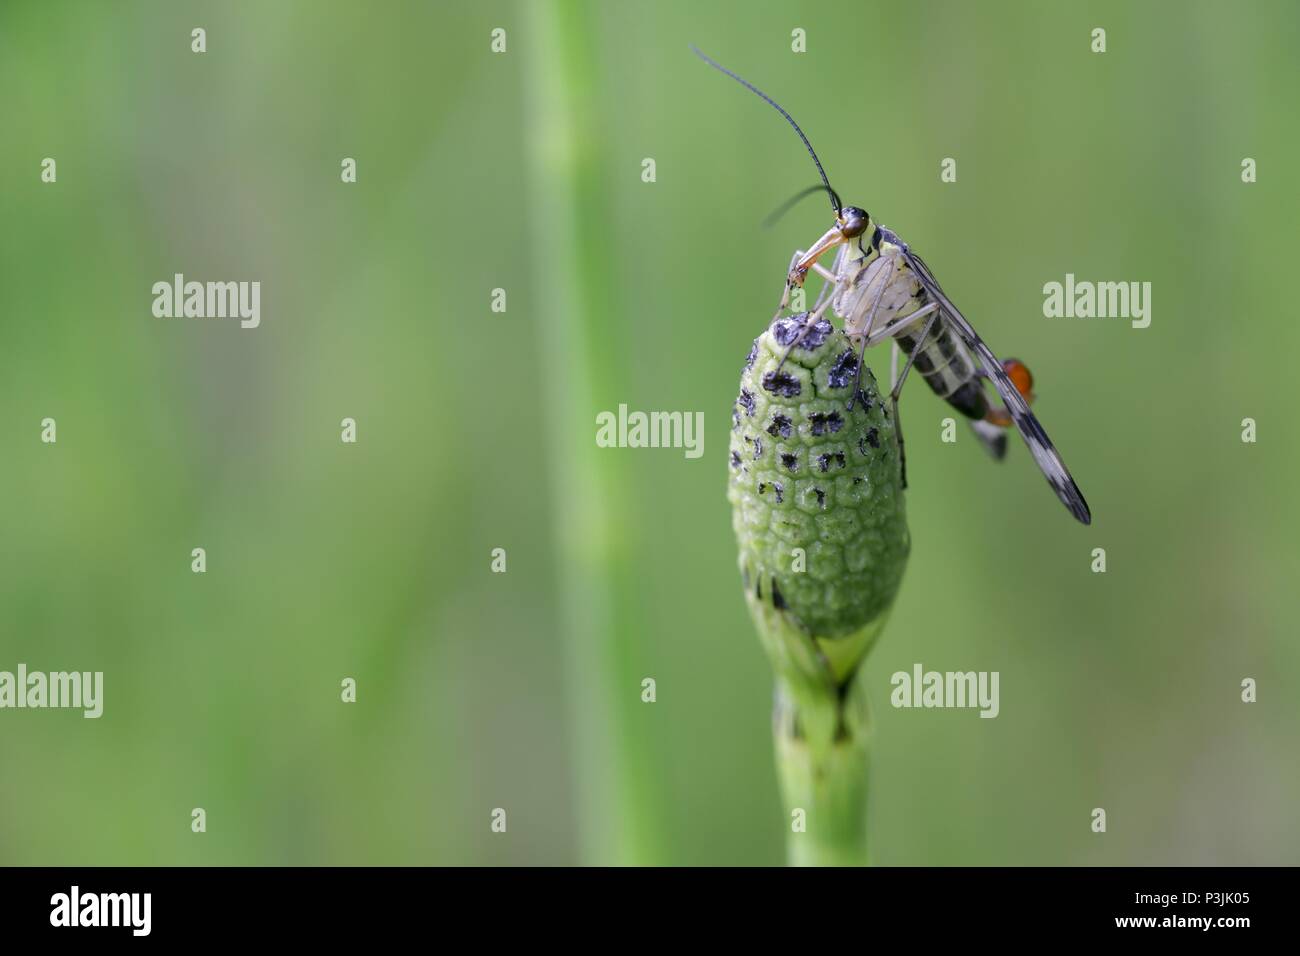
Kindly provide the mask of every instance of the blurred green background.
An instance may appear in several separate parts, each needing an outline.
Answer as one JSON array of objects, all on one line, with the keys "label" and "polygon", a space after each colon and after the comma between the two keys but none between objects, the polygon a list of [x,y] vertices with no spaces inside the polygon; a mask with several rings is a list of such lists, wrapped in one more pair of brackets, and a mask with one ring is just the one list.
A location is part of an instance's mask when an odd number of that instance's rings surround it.
[{"label": "blurred green background", "polygon": [[[995,350],[1025,359],[1037,374],[1038,411],[1091,503],[1096,523],[1078,527],[1054,499],[1018,439],[997,467],[967,437],[939,442],[946,407],[916,381],[905,394],[913,555],[890,625],[866,664],[876,720],[872,778],[873,857],[881,864],[1292,864],[1300,862],[1300,649],[1295,638],[1298,433],[1293,385],[1300,336],[1290,302],[1296,216],[1295,4],[1142,3],[328,3],[6,2],[0,12],[0,668],[104,670],[106,714],[95,722],[70,711],[0,711],[0,862],[12,864],[781,863],[784,838],[769,739],[770,675],[743,605],[725,491],[727,429],[741,361],[770,316],[790,254],[830,224],[824,202],[810,200],[766,232],[758,222],[815,174],[795,136],[772,110],[689,55],[692,41],[778,98],[806,128],[839,191],[912,242]],[[928,669],[1001,671],[1001,715],[891,709],[888,677],[918,661]],[[151,285],[178,271],[190,278],[262,281],[262,324],[151,317]],[[1065,276],[1152,282],[1153,324],[1043,318],[1042,285]],[[705,411],[705,452],[594,448],[595,410]],[[339,702],[342,677],[358,679],[358,703]],[[358,444],[339,442],[341,418],[357,419]],[[207,809],[208,833],[190,833],[190,808]],[[341,158],[357,158],[358,183],[340,183]],[[1242,678],[1259,680],[1259,702],[1240,703]],[[57,445],[39,442],[44,417],[58,419]],[[1259,182],[1241,183],[1242,157],[1257,159]],[[508,810],[508,833],[489,832],[494,807]],[[942,158],[958,160],[958,182],[940,183]],[[57,185],[38,178],[45,156],[58,160]],[[206,28],[208,53],[189,52],[194,26]],[[202,546],[209,571],[190,573],[190,549]],[[657,703],[641,703],[641,678],[657,680]],[[1107,549],[1108,573],[1089,572],[1095,547]],[[1090,833],[1090,809],[1101,806],[1109,832]],[[1258,420],[1258,443],[1239,440],[1246,416]],[[1108,30],[1106,54],[1089,52],[1096,26]],[[496,547],[507,549],[508,573],[490,573]],[[791,53],[792,29],[806,30],[808,53]],[[488,308],[495,287],[508,290],[504,315]],[[489,51],[495,27],[507,30],[507,53]]]}]

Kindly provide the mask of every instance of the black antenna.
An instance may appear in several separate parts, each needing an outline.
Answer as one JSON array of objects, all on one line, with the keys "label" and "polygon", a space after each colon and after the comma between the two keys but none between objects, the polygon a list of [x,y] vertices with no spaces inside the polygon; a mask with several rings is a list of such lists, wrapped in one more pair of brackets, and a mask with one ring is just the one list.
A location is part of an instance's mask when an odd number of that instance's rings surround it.
[{"label": "black antenna", "polygon": [[765,229],[769,228],[782,218],[791,209],[806,197],[815,193],[830,192],[826,186],[819,183],[800,191],[779,206],[762,221],[761,227]]},{"label": "black antenna", "polygon": [[841,214],[842,206],[838,195],[830,184],[819,159],[809,140],[789,113],[770,97],[748,81],[715,61],[691,43],[690,48],[693,53],[709,65],[733,79],[757,95],[777,110],[791,125],[802,141],[813,160],[828,193],[837,216]]}]

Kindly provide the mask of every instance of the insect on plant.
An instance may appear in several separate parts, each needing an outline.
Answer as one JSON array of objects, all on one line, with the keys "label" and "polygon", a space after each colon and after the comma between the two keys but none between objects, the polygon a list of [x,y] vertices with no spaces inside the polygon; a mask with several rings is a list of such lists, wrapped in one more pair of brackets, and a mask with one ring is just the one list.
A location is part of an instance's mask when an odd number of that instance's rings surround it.
[{"label": "insect on plant", "polygon": [[[967,419],[981,444],[999,461],[1006,453],[1006,429],[1015,424],[1056,495],[1076,519],[1087,525],[1092,520],[1089,507],[1061,458],[1028,404],[1033,400],[1033,378],[1024,363],[1014,359],[999,360],[947,296],[922,258],[894,232],[875,222],[863,208],[843,205],[809,140],[788,112],[758,88],[692,46],[692,51],[706,63],[740,83],[778,111],[794,129],[815,163],[821,182],[793,197],[776,215],[811,193],[824,192],[829,198],[836,217],[831,227],[805,250],[794,251],[775,317],[789,310],[793,290],[802,289],[811,270],[824,280],[814,307],[804,314],[802,329],[787,347],[780,364],[829,310],[843,322],[844,332],[860,347],[850,405],[860,396],[857,386],[866,349],[891,340],[891,402],[905,488],[902,428],[898,416],[898,396],[913,365],[932,390]],[[991,380],[1002,404],[991,401],[984,385]],[[829,269],[818,260],[833,249],[837,252]],[[903,352],[908,356],[900,374],[897,360]]]}]

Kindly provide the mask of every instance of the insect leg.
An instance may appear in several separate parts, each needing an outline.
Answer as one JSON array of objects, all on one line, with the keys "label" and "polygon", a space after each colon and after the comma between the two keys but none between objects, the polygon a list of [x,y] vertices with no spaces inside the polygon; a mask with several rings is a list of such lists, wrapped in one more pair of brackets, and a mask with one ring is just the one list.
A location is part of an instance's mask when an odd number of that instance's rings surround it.
[{"label": "insect leg", "polygon": [[814,304],[814,311],[819,310],[827,298],[835,287],[836,283],[829,281],[823,283],[818,296]]},{"label": "insect leg", "polygon": [[811,268],[819,275],[832,284],[838,282],[838,278],[835,273],[819,263],[814,263]]},{"label": "insect leg", "polygon": [[916,357],[938,319],[939,314],[936,310],[930,316],[915,345],[909,355],[901,375],[891,389],[891,399],[896,401],[909,371],[913,364]]},{"label": "insect leg", "polygon": [[903,433],[898,408],[898,399],[904,382],[918,353],[925,343],[939,316],[937,306],[928,319],[924,328],[909,355],[901,375],[895,376],[896,358],[900,350],[895,339],[891,356],[891,386],[890,399],[899,451],[901,485],[905,490],[907,486]]},{"label": "insect leg", "polygon": [[[876,317],[883,294],[888,285],[888,280],[882,282],[879,290],[873,301],[869,311],[865,328],[860,334],[862,338],[862,342],[855,371],[853,387],[846,407],[851,411],[859,393],[861,373],[865,357],[865,352],[869,345]],[[845,315],[845,322],[846,332],[853,323],[852,316]]]},{"label": "insect leg", "polygon": [[873,347],[886,339],[891,338],[921,319],[937,311],[939,306],[933,302],[901,318],[897,318],[892,320],[880,329],[873,332],[869,338],[867,345]]},{"label": "insect leg", "polygon": [[866,349],[888,338],[927,315],[935,312],[938,307],[935,303],[931,303],[900,319],[895,318],[877,332],[873,330],[880,302],[888,282],[882,284],[868,316],[867,324],[863,332],[863,343],[861,348],[855,373],[854,387],[848,403],[849,410],[858,396],[861,373]]},{"label": "insect leg", "polygon": [[900,480],[901,486],[905,491],[907,487],[904,442],[900,416],[896,398],[898,381],[898,375],[897,360],[901,350],[896,340],[891,339],[890,379],[891,385],[891,405],[899,454]]},{"label": "insect leg", "polygon": [[[818,263],[814,263],[812,267],[816,272],[824,278],[826,284],[818,298],[818,303],[814,311],[806,315],[803,326],[797,336],[785,350],[778,363],[777,370],[781,369],[791,353],[801,342],[809,330],[815,326],[831,303],[832,298],[826,294],[826,288],[834,286],[838,281],[836,276]],[[782,304],[777,313],[777,318],[785,310],[791,288],[787,281],[786,291]],[[796,258],[803,254],[796,252]]]},{"label": "insect leg", "polygon": [[[793,286],[788,277],[783,288],[783,292],[776,312],[773,317],[774,322],[788,308]],[[835,279],[835,275],[819,263],[814,262],[811,266],[812,271],[816,272],[826,280],[833,283]],[[794,269],[795,265],[806,253],[801,250],[796,250],[787,269],[787,277]],[[821,300],[820,294],[818,300],[819,304]],[[823,295],[826,290],[823,286]]]},{"label": "insect leg", "polygon": [[795,347],[797,347],[807,334],[809,330],[816,326],[831,303],[829,296],[812,312],[806,315],[802,326],[797,336],[785,350],[777,365],[777,372],[781,369]]},{"label": "insect leg", "polygon": [[791,260],[789,268],[787,270],[787,278],[783,285],[783,290],[773,321],[780,317],[781,315],[788,307],[792,288],[788,277],[789,273],[802,255],[802,251],[796,250]]},{"label": "insect leg", "polygon": [[831,269],[833,275],[840,278],[835,281],[824,281],[814,306],[814,310],[819,309],[827,297],[837,291],[840,283],[846,276],[846,265],[849,249],[848,245],[840,246]]}]

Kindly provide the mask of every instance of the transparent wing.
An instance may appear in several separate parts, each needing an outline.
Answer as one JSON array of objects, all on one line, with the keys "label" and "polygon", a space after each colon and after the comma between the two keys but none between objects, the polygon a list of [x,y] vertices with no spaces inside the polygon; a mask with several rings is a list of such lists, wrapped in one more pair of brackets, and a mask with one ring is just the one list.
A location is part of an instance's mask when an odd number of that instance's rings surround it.
[{"label": "transparent wing", "polygon": [[968,348],[977,355],[1041,470],[1061,501],[1076,519],[1085,525],[1091,522],[1090,510],[1081,492],[1045,431],[1023,397],[1007,375],[1001,363],[943,291],[924,261],[904,244],[899,243],[903,256]]}]

